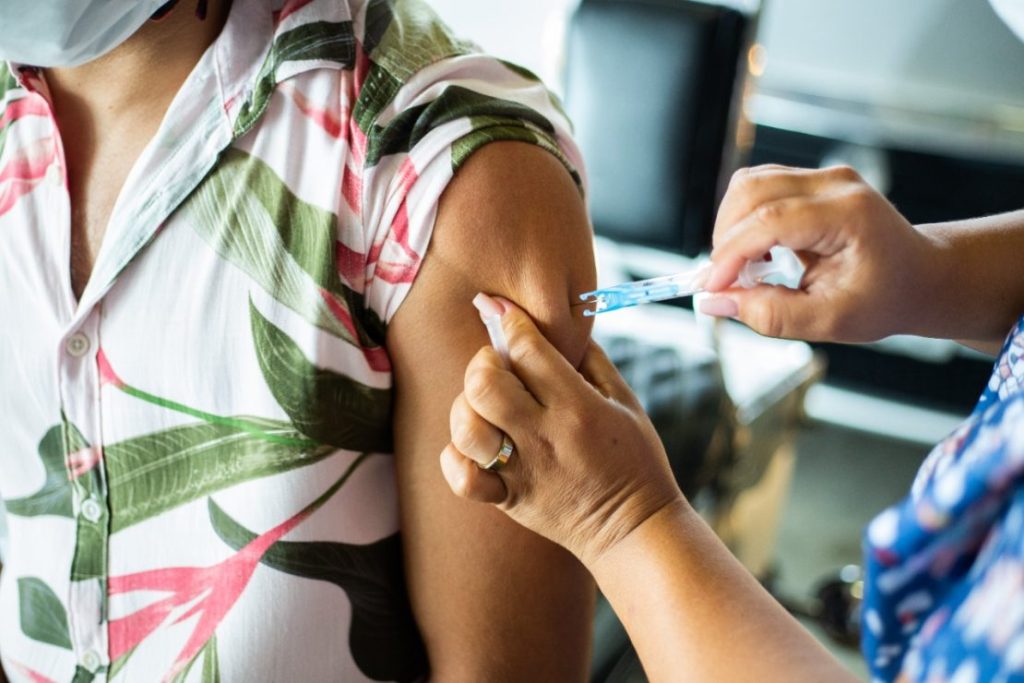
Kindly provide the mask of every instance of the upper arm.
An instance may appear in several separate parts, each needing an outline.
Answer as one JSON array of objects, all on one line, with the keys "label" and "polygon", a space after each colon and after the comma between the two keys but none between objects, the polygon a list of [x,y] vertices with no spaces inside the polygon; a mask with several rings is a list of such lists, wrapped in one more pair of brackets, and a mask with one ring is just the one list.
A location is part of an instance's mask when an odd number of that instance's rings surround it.
[{"label": "upper arm", "polygon": [[589,659],[593,585],[582,566],[563,549],[514,524],[501,511],[457,498],[443,482],[437,456],[449,441],[448,415],[453,399],[461,392],[466,364],[488,339],[471,300],[479,290],[514,300],[538,321],[543,331],[574,364],[582,358],[590,331],[586,320],[569,304],[575,293],[592,289],[595,278],[591,236],[582,198],[565,168],[548,152],[520,143],[493,143],[476,152],[464,165],[442,196],[429,250],[414,285],[389,326],[387,342],[394,366],[396,387],[395,442],[407,575],[415,615],[425,638],[434,677],[445,680],[583,680]]}]

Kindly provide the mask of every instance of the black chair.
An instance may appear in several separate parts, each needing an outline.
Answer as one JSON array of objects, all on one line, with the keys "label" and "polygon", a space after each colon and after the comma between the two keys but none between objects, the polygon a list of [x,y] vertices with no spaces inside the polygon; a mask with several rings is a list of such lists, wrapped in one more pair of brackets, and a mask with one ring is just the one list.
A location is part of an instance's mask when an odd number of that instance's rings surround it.
[{"label": "black chair", "polygon": [[709,247],[721,176],[730,141],[739,70],[752,22],[742,13],[722,6],[686,0],[583,0],[571,21],[567,53],[565,101],[585,157],[591,185],[590,207],[596,233],[615,240],[654,247],[692,256]]}]

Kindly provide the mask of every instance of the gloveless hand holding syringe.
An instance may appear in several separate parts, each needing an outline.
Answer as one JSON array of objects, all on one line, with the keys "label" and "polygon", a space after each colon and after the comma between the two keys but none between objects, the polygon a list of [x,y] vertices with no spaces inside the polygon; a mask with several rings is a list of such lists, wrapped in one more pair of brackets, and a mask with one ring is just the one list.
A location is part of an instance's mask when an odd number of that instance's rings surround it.
[{"label": "gloveless hand holding syringe", "polygon": [[[596,308],[584,310],[584,316],[590,317],[603,313],[643,304],[691,296],[703,292],[711,267],[710,262],[705,262],[693,268],[671,275],[617,285],[581,294],[579,298],[584,305],[594,304]],[[764,258],[746,263],[739,273],[736,285],[748,289],[763,283],[772,284],[781,284],[794,288],[798,287],[804,268],[800,260],[792,250],[784,247],[773,247]]]}]

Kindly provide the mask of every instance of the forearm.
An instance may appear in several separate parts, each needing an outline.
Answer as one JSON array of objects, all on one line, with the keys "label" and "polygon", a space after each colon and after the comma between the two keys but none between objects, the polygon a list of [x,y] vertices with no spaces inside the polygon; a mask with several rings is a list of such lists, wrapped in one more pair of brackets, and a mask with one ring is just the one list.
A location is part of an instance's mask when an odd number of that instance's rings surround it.
[{"label": "forearm", "polygon": [[650,681],[678,681],[685,671],[687,681],[855,681],[790,615],[785,612],[728,551],[707,526],[684,501],[653,516],[589,567],[624,625],[639,654]]},{"label": "forearm", "polygon": [[948,223],[924,225],[918,227],[935,248],[932,268],[925,288],[927,305],[922,310],[921,329],[912,331],[926,336],[963,340],[970,346],[992,352],[997,349],[1016,320],[1024,311],[1024,278],[1021,274],[1020,255],[1024,253],[1024,210],[998,216]]}]

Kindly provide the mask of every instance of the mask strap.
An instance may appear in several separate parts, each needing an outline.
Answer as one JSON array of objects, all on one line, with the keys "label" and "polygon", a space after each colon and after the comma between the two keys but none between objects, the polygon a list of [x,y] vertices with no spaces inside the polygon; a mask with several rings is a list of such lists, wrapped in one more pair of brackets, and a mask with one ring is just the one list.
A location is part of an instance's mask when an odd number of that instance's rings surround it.
[{"label": "mask strap", "polygon": [[[151,20],[158,21],[166,17],[178,4],[179,0],[170,0],[163,5],[151,16]],[[205,20],[207,16],[208,4],[208,0],[198,0],[195,13],[196,17],[200,20]]]},{"label": "mask strap", "polygon": [[163,5],[151,16],[151,20],[155,21],[159,21],[166,17],[174,8],[179,0],[171,0]]}]

